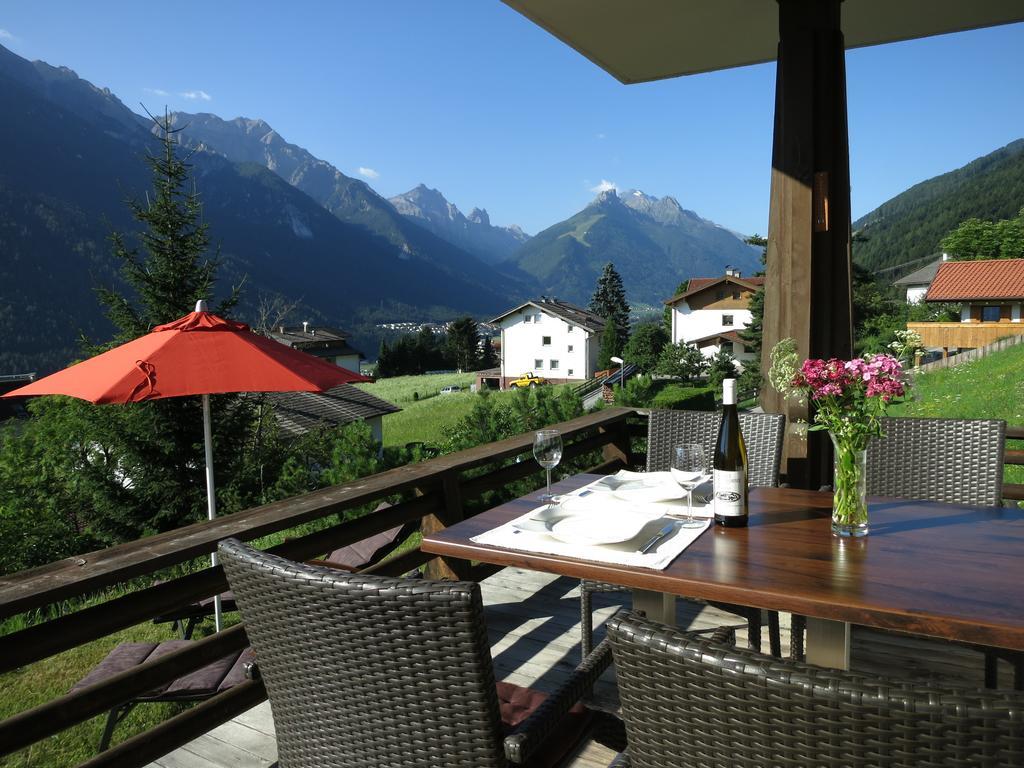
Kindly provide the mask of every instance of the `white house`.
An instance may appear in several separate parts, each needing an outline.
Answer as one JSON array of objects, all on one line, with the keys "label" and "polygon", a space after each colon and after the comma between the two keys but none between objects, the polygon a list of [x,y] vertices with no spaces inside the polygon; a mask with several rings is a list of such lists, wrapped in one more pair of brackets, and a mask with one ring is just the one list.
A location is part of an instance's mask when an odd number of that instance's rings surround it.
[{"label": "white house", "polygon": [[549,297],[543,297],[538,300],[526,302],[489,321],[500,329],[500,372],[502,389],[507,388],[510,382],[528,373],[542,376],[555,383],[592,378],[596,369],[601,335],[605,325],[603,318],[583,308]]},{"label": "white house", "polygon": [[712,357],[725,345],[735,359],[742,367],[743,362],[753,358],[753,353],[747,352],[737,332],[751,323],[752,315],[748,307],[751,298],[763,285],[764,277],[743,278],[738,270],[727,269],[725,276],[713,278],[691,278],[686,291],[663,302],[671,308],[671,338],[673,343],[687,343],[698,347],[708,357]]},{"label": "white house", "polygon": [[895,281],[894,285],[906,290],[906,304],[917,304],[924,300],[926,294],[941,264],[949,259],[949,254],[943,252],[940,257],[921,268]]}]

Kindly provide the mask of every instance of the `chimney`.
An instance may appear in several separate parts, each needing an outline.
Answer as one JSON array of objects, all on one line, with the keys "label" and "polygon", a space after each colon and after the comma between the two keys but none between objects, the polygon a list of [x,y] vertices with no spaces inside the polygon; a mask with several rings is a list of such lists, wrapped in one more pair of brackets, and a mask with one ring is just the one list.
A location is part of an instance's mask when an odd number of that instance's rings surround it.
[{"label": "chimney", "polygon": [[942,261],[945,262],[950,260],[950,254],[947,252],[942,252],[941,257],[942,255]]},{"label": "chimney", "polygon": [[303,333],[308,333],[308,329],[309,323],[308,321],[303,321],[302,325],[303,327]]}]

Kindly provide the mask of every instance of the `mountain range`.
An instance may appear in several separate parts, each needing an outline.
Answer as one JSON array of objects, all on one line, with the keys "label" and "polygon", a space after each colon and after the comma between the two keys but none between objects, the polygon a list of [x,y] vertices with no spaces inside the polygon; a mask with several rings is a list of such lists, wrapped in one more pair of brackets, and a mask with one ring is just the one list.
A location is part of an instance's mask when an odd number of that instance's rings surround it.
[{"label": "mountain range", "polygon": [[638,190],[630,190],[620,197],[614,189],[602,192],[579,213],[538,233],[513,254],[510,263],[545,287],[546,292],[571,302],[586,303],[592,295],[596,281],[605,263],[611,261],[621,275],[630,303],[659,307],[664,299],[670,298],[681,281],[693,277],[720,276],[728,265],[748,274],[761,268],[759,250],[744,243],[739,236],[685,209],[672,197],[651,197]]},{"label": "mountain range", "polygon": [[[107,240],[112,231],[135,232],[124,198],[142,199],[152,183],[143,156],[156,146],[149,132],[149,121],[129,111],[115,96],[78,78],[71,70],[25,60],[0,47],[0,100],[6,113],[0,123],[0,329],[4,339],[0,360],[3,371],[51,370],[75,358],[81,333],[96,341],[108,338],[110,331],[92,291],[98,285],[120,285]],[[306,320],[353,326],[398,318],[441,320],[460,314],[487,315],[527,294],[510,280],[498,280],[488,265],[409,222],[372,191],[358,190],[367,200],[374,200],[410,233],[404,241],[380,234],[384,228],[345,220],[255,161],[234,162],[222,154],[201,150],[190,157],[213,243],[219,246],[221,288],[245,282],[243,313],[252,317],[261,298],[279,296],[295,302]]]},{"label": "mountain range", "polygon": [[530,238],[519,226],[499,227],[491,225],[486,209],[473,208],[467,217],[437,190],[421,184],[408,192],[388,199],[398,212],[450,242],[463,248],[488,263],[495,264],[507,258]]},{"label": "mountain range", "polygon": [[[224,120],[212,114],[170,113],[179,140],[193,150],[189,157],[219,268],[218,294],[244,283],[240,317],[254,319],[262,302],[276,297],[295,304],[296,318],[349,328],[355,344],[372,356],[382,334],[374,325],[382,322],[446,320],[465,313],[486,320],[529,296],[549,295],[586,305],[605,262],[612,261],[622,275],[629,300],[635,305],[658,305],[686,277],[719,275],[728,264],[748,272],[759,268],[757,253],[737,235],[685,209],[673,197],[603,193],[580,212],[531,238],[518,227],[496,227],[482,208],[465,215],[437,190],[423,185],[389,199],[281,136],[262,119]],[[0,372],[51,371],[79,356],[81,335],[95,342],[109,338],[111,330],[93,294],[97,286],[124,288],[108,242],[111,232],[126,233],[137,244],[138,227],[124,200],[144,200],[153,183],[144,156],[155,149],[152,119],[132,113],[115,95],[78,77],[71,69],[23,59],[0,46],[0,215]]]}]

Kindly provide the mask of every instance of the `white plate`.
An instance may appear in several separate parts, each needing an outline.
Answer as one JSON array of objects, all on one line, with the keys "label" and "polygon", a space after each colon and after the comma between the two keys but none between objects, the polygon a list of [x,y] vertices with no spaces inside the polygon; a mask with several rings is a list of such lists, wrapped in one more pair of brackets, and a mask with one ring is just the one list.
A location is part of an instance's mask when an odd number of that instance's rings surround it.
[{"label": "white plate", "polygon": [[667,472],[660,472],[642,473],[622,471],[614,475],[601,480],[597,485],[610,489],[616,498],[639,503],[650,503],[675,500],[685,498],[686,492]]},{"label": "white plate", "polygon": [[555,521],[550,525],[549,534],[555,538],[566,543],[581,545],[597,545],[623,542],[635,538],[649,522],[651,518],[620,512],[603,512],[595,511],[588,514],[568,516]]}]

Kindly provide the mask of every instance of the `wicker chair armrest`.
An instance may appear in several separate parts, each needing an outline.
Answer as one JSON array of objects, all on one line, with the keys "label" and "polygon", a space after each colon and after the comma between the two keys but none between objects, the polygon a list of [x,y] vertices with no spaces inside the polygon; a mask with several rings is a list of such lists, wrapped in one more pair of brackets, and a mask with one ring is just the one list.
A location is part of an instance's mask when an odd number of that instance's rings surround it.
[{"label": "wicker chair armrest", "polygon": [[515,764],[524,764],[535,754],[545,739],[558,729],[561,720],[577,701],[591,691],[596,681],[610,665],[612,660],[610,643],[605,639],[581,663],[567,680],[553,693],[522,723],[504,741],[506,759]]},{"label": "wicker chair armrest", "polygon": [[609,765],[609,768],[631,768],[632,763],[627,752],[620,752]]}]

